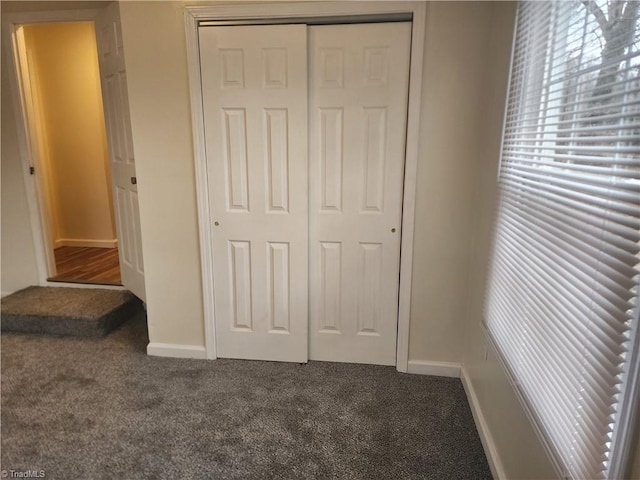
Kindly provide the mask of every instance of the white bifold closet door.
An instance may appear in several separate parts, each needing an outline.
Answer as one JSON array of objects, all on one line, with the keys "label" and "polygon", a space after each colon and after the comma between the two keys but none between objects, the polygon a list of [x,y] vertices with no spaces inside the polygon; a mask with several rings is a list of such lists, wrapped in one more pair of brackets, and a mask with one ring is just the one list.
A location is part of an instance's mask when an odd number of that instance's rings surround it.
[{"label": "white bifold closet door", "polygon": [[310,333],[309,359],[316,360],[395,365],[396,355],[400,246],[411,23],[406,23],[313,26],[309,28],[310,82]]},{"label": "white bifold closet door", "polygon": [[324,25],[295,25],[200,27],[200,50],[209,192],[212,216],[215,331],[218,357],[304,362],[308,359],[394,365],[396,350],[402,196],[411,23]]},{"label": "white bifold closet door", "polygon": [[307,37],[305,25],[280,25],[276,26],[239,26],[199,28],[201,68],[211,220],[213,229],[214,305],[216,345],[218,357],[305,362],[308,358],[308,260],[307,113]]}]

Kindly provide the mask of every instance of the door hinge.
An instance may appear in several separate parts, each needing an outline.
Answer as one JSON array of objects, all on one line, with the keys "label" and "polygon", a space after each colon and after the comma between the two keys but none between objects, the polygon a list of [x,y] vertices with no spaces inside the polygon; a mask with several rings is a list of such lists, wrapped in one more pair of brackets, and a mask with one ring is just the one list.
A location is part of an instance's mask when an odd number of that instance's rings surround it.
[{"label": "door hinge", "polygon": [[29,169],[29,173],[32,175],[36,174],[35,173],[35,168],[34,166],[30,166]]}]

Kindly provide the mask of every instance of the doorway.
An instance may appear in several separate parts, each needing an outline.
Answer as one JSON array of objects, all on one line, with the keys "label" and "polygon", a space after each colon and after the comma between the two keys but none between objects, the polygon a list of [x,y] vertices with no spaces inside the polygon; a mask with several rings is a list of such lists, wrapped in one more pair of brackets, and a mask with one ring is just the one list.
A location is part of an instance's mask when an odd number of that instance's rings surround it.
[{"label": "doorway", "polygon": [[216,314],[217,349],[221,357],[302,362],[318,360],[395,365],[396,357],[401,230],[411,29],[410,22],[325,25],[214,26],[199,29],[210,208],[212,215],[214,306]]},{"label": "doorway", "polygon": [[[50,282],[57,268],[52,237],[45,167],[41,166],[42,152],[46,145],[38,138],[39,120],[35,112],[25,40],[25,26],[36,24],[44,26],[55,24],[89,23],[91,32],[91,62],[95,64],[96,48],[100,74],[90,86],[98,91],[98,108],[103,114],[97,121],[102,123],[102,144],[108,156],[108,164],[103,163],[107,181],[112,182],[101,190],[106,193],[111,209],[103,226],[111,224],[113,240],[83,248],[107,248],[116,243],[117,249],[112,247],[110,256],[103,256],[90,264],[110,271],[115,277],[116,267],[120,272],[120,284],[142,300],[146,300],[135,155],[133,150],[124,49],[118,2],[111,2],[102,8],[91,10],[62,10],[18,13],[7,16],[3,26],[9,40],[6,44],[10,50],[13,94],[17,104],[16,110],[20,153],[24,167],[27,198],[40,286],[63,286],[67,283]],[[83,189],[90,194],[95,194],[97,189],[92,182],[78,182],[73,186]],[[85,136],[75,134],[68,143],[87,141]],[[90,222],[95,219],[95,215],[85,213],[83,218],[73,218]],[[65,194],[72,190],[67,182],[62,186]],[[92,283],[84,283],[84,287],[91,287]],[[101,278],[101,286],[108,282]],[[111,262],[109,267],[99,266]],[[123,288],[117,286],[103,288]]]},{"label": "doorway", "polygon": [[38,157],[37,167],[41,172],[38,193],[44,206],[40,213],[45,230],[45,246],[49,260],[48,281],[109,285],[121,285],[120,267],[101,89],[94,22],[78,22],[26,24],[22,26],[24,59],[22,80],[30,94],[32,110],[31,133]]}]

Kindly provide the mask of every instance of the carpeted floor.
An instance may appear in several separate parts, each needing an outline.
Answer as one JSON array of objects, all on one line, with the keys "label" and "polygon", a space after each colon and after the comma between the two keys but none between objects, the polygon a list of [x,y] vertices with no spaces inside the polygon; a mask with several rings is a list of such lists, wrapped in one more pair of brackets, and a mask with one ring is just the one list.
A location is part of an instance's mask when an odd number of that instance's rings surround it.
[{"label": "carpeted floor", "polygon": [[228,360],[207,361],[158,358],[145,356],[146,334],[144,316],[139,316],[105,338],[48,337],[24,334],[2,334],[2,470],[44,470],[48,479],[257,479],[280,478],[303,479],[485,479],[491,476],[460,380],[400,374],[389,367],[312,362],[306,365]]},{"label": "carpeted floor", "polygon": [[0,328],[4,332],[21,332],[54,335],[94,336],[103,336],[131,317],[143,307],[140,302],[131,292],[120,290],[31,286],[2,298],[0,307],[2,323]]}]

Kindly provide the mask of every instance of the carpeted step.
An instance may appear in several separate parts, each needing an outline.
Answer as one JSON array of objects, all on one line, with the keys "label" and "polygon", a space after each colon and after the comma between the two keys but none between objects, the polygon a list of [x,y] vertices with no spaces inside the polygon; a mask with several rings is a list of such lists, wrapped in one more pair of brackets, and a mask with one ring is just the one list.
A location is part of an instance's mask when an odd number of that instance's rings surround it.
[{"label": "carpeted step", "polygon": [[97,337],[106,335],[140,310],[141,301],[128,291],[100,289],[51,287],[41,287],[31,286],[1,299],[1,331],[6,332],[34,333],[61,336],[61,335]]}]

